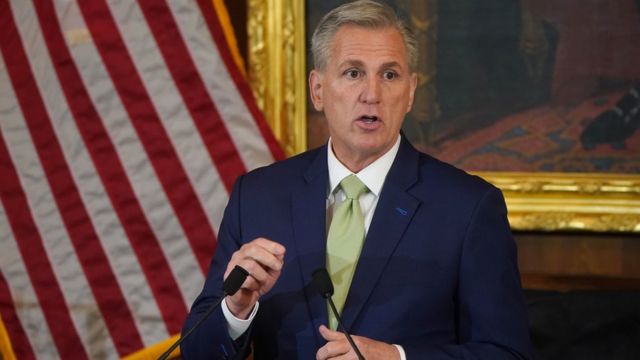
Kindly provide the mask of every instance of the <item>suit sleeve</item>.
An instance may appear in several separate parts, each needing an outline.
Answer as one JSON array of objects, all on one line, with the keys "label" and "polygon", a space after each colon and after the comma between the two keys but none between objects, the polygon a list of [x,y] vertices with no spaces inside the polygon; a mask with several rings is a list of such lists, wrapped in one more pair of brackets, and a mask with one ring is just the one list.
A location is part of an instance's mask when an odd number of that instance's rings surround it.
[{"label": "suit sleeve", "polygon": [[[241,247],[240,204],[242,176],[236,182],[227,205],[218,235],[216,250],[210,266],[203,290],[194,303],[183,327],[183,334],[195,324],[213,303],[222,296],[222,290],[223,276],[227,265],[233,253]],[[235,341],[230,338],[227,328],[227,323],[220,306],[181,344],[181,351],[183,359],[243,359],[248,356],[250,339],[251,327],[245,334]]]},{"label": "suit sleeve", "polygon": [[458,344],[446,345],[428,345],[418,340],[414,343],[399,344],[404,347],[408,360],[425,359],[531,359],[531,350],[526,309],[518,271],[516,246],[511,234],[504,200],[500,191],[493,187],[484,194],[478,203],[469,222],[463,244],[460,261],[456,303],[457,313],[457,332]]}]

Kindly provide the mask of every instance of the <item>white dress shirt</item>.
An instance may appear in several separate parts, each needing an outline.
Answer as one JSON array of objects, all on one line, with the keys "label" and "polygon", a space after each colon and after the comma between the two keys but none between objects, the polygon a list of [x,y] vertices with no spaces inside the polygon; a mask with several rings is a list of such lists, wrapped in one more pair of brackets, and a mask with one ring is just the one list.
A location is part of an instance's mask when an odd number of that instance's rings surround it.
[{"label": "white dress shirt", "polygon": [[[360,207],[364,217],[365,227],[365,238],[370,226],[384,182],[396,156],[398,151],[401,139],[400,134],[392,148],[379,158],[356,174],[355,174],[367,187],[370,190],[359,197]],[[337,159],[332,149],[331,139],[329,139],[327,149],[327,160],[329,176],[329,187],[327,190],[326,207],[327,211],[326,222],[327,233],[329,228],[334,212],[345,199],[346,195],[339,186],[340,182],[345,178],[353,173]],[[243,334],[249,327],[258,310],[259,302],[255,306],[247,320],[239,319],[232,314],[228,308],[226,300],[222,302],[222,310],[228,324],[228,330],[231,338],[235,340]],[[394,344],[399,351],[401,360],[406,360],[406,356],[402,347]]]},{"label": "white dress shirt", "polygon": [[[356,175],[367,187],[370,190],[359,197],[360,207],[363,214],[365,226],[365,237],[368,232],[378,200],[381,191],[388,172],[395,158],[399,148],[400,142],[400,135],[391,149],[379,158],[356,174]],[[337,159],[331,147],[331,139],[329,139],[328,148],[328,158],[329,186],[327,198],[327,222],[326,227],[328,231],[334,212],[342,202],[346,199],[346,195],[339,186],[340,182],[345,178],[353,173]]]}]

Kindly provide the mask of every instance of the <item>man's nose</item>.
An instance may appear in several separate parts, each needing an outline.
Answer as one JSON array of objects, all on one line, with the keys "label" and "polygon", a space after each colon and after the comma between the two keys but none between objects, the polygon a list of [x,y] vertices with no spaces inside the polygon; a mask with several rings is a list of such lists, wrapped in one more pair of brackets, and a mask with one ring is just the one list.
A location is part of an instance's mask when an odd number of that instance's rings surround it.
[{"label": "man's nose", "polygon": [[360,100],[365,103],[370,104],[376,104],[380,102],[381,98],[381,84],[380,80],[376,77],[370,77],[365,80],[361,95],[360,96]]}]

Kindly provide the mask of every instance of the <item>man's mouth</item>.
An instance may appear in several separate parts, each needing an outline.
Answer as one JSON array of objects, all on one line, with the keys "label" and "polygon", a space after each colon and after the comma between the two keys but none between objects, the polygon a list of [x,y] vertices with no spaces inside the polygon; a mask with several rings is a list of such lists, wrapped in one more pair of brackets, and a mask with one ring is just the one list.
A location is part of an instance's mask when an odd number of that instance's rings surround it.
[{"label": "man's mouth", "polygon": [[379,120],[379,119],[377,116],[373,115],[363,115],[358,119],[368,124],[370,124]]}]

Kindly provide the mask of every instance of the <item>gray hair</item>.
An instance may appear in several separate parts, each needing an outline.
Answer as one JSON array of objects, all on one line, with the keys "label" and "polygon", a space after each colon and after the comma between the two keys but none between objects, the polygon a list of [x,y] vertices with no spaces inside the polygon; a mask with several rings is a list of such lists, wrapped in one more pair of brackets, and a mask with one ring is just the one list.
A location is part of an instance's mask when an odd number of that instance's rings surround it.
[{"label": "gray hair", "polygon": [[317,69],[321,71],[325,69],[328,59],[331,43],[335,35],[341,26],[350,25],[367,28],[376,29],[388,27],[392,27],[398,30],[402,37],[408,56],[408,62],[410,71],[415,71],[417,67],[418,57],[417,41],[412,31],[404,20],[399,17],[394,10],[387,5],[373,0],[360,0],[342,5],[332,10],[323,17],[314,31],[311,42],[311,49],[313,57],[314,65]]}]

